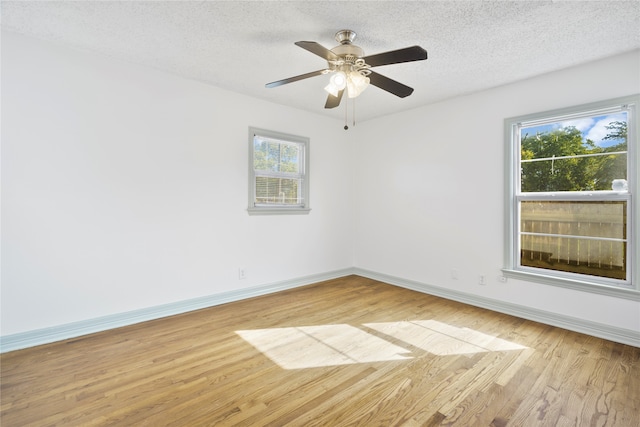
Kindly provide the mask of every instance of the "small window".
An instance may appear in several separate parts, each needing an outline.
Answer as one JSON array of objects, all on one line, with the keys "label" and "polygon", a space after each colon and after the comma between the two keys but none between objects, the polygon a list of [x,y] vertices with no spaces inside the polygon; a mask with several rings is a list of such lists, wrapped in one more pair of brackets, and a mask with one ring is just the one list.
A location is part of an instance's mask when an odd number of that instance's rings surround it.
[{"label": "small window", "polygon": [[638,266],[633,263],[637,245],[633,234],[635,214],[633,193],[637,191],[636,130],[636,109],[638,96],[515,118],[505,120],[508,149],[508,236],[505,272],[524,274],[551,284],[568,284],[586,289],[593,285],[637,290],[633,277]]},{"label": "small window", "polygon": [[249,180],[249,202],[248,213],[253,214],[286,214],[309,213],[309,138],[254,128],[249,128],[249,151],[250,155]]}]

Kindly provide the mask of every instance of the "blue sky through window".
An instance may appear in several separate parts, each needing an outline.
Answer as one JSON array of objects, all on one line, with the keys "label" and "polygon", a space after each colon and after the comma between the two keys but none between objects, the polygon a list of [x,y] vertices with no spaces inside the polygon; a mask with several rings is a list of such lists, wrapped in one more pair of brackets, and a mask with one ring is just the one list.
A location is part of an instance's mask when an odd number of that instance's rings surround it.
[{"label": "blue sky through window", "polygon": [[528,127],[521,128],[521,135],[527,134],[534,135],[537,133],[544,133],[552,131],[559,128],[573,126],[580,130],[584,139],[591,139],[597,146],[604,147],[608,147],[620,143],[620,140],[603,140],[609,131],[606,126],[613,122],[618,121],[627,122],[627,112],[621,112],[619,113],[595,116],[589,116],[581,118]]}]

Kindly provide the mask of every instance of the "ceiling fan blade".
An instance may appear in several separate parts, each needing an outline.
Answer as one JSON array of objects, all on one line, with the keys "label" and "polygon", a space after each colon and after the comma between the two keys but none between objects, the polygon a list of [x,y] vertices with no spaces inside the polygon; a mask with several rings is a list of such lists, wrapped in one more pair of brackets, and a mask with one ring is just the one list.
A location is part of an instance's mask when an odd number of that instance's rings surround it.
[{"label": "ceiling fan blade", "polygon": [[339,91],[337,96],[333,96],[332,94],[329,94],[325,105],[325,109],[330,109],[339,106],[342,97],[344,92],[344,89]]},{"label": "ceiling fan blade", "polygon": [[294,44],[321,57],[328,61],[336,61],[340,59],[337,55],[328,49],[316,42],[310,41],[299,41]]},{"label": "ceiling fan blade", "polygon": [[368,56],[362,58],[366,63],[372,67],[391,64],[423,60],[427,60],[427,51],[418,45],[410,47]]},{"label": "ceiling fan blade", "polygon": [[399,97],[403,98],[409,96],[414,90],[414,89],[405,85],[394,80],[374,72],[369,73],[370,84],[378,87]]},{"label": "ceiling fan blade", "polygon": [[267,88],[271,88],[290,83],[308,78],[325,74],[329,71],[324,69],[292,77],[268,83],[264,86]]}]

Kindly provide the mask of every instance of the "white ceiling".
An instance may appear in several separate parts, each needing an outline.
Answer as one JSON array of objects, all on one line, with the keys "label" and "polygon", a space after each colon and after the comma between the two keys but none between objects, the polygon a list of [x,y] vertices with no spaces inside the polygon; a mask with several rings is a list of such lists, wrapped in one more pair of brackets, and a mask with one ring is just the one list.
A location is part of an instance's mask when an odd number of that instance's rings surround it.
[{"label": "white ceiling", "polygon": [[353,1],[97,1],[61,2],[1,1],[2,29],[61,43],[114,58],[155,68],[247,95],[337,118],[345,117],[344,104],[333,110],[324,109],[328,76],[319,76],[275,88],[265,89],[265,83],[325,68],[323,59],[294,45],[294,41],[316,41],[329,49],[335,46],[334,34],[341,29],[353,29],[358,35],[355,41],[368,55],[418,44],[428,51],[429,60],[377,67],[375,71],[414,88],[412,96],[402,99],[372,86],[357,99],[357,119],[362,121],[523,79],[640,48],[640,1]]}]

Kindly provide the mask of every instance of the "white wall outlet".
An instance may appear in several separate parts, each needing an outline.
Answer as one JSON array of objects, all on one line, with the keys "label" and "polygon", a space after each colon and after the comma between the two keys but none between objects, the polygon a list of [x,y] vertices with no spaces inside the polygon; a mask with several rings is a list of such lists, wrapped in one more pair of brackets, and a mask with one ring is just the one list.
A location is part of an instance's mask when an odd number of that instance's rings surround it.
[{"label": "white wall outlet", "polygon": [[480,275],[479,278],[479,284],[482,285],[486,285],[486,280],[484,275]]},{"label": "white wall outlet", "polygon": [[452,269],[450,273],[451,279],[456,280],[457,280],[459,276],[458,274],[458,270],[456,269]]},{"label": "white wall outlet", "polygon": [[239,269],[238,267],[238,278],[241,280],[246,278],[246,273],[247,273],[245,268],[240,267]]}]

